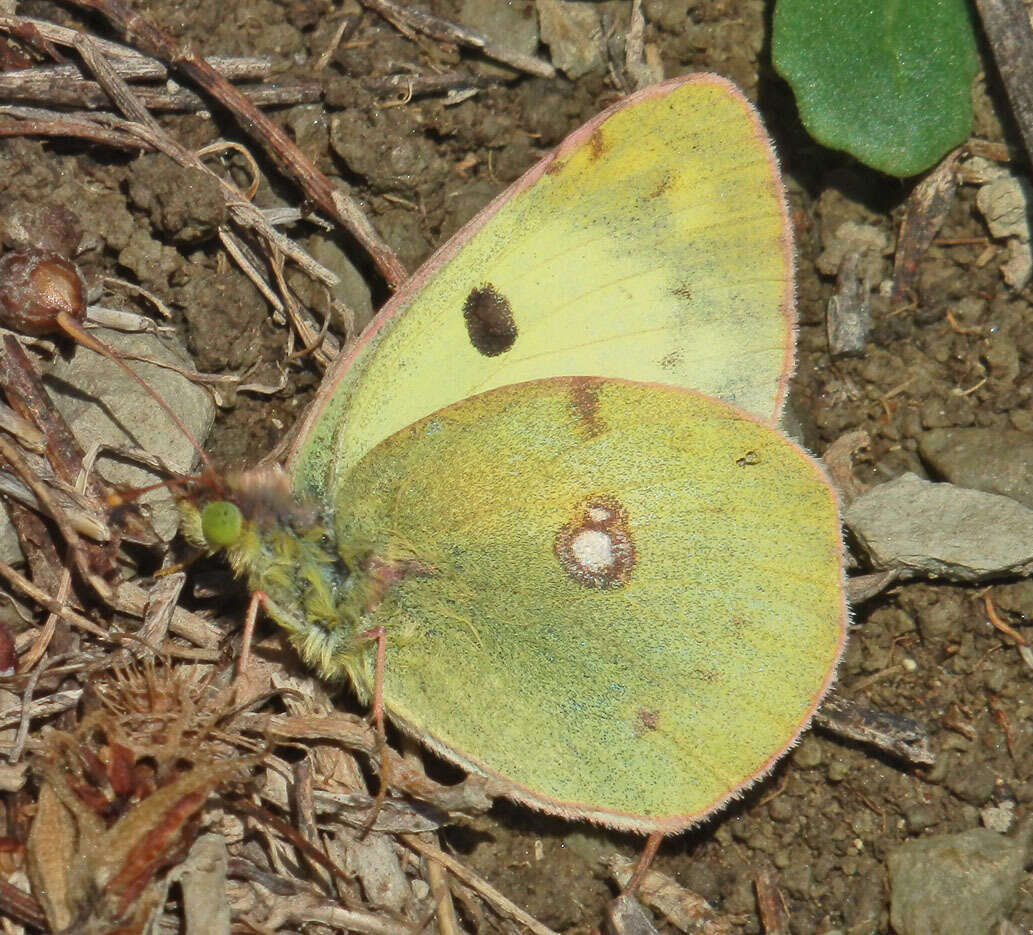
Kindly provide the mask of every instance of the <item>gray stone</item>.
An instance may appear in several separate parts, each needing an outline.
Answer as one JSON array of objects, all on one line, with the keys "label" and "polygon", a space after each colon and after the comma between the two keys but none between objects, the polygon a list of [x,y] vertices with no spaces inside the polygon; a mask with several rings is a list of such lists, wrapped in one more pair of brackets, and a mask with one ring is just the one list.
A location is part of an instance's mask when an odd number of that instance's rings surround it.
[{"label": "gray stone", "polygon": [[839,226],[815,262],[819,271],[828,276],[836,276],[845,257],[853,252],[862,258],[858,271],[858,275],[872,285],[879,283],[885,276],[889,264],[882,258],[891,250],[888,236],[884,231],[872,224],[861,224],[854,221],[846,221]]},{"label": "gray stone", "polygon": [[321,234],[317,234],[309,238],[307,245],[313,258],[328,268],[340,278],[333,290],[334,297],[342,303],[354,316],[353,322],[337,322],[338,325],[351,325],[346,329],[350,336],[361,332],[373,317],[373,307],[370,288],[365,278],[348,256],[332,239]]},{"label": "gray stone", "polygon": [[934,836],[908,841],[890,853],[888,860],[891,895],[891,922],[898,935],[988,935],[1015,904],[1023,877],[1027,846],[1022,842],[981,828],[951,835]]},{"label": "gray stone", "polygon": [[163,154],[143,154],[130,165],[128,177],[128,194],[133,204],[147,213],[155,230],[167,237],[183,243],[192,243],[212,238],[225,221],[227,208],[224,194],[217,178],[208,172],[194,167],[182,166]]},{"label": "gray stone", "polygon": [[1028,179],[1018,176],[1007,175],[997,178],[982,186],[976,196],[976,204],[986,221],[991,234],[995,238],[1016,237],[1024,241],[1031,240],[1029,214],[1031,201],[1033,201],[1033,188]]},{"label": "gray stone", "polygon": [[905,474],[892,481],[875,487],[855,499],[844,511],[844,521],[878,568],[898,568],[926,575],[961,581],[976,581],[999,575],[1024,575],[1033,570],[1033,511],[1009,498],[951,485],[926,482],[913,474]]},{"label": "gray stone", "polygon": [[329,144],[329,124],[326,108],[321,105],[300,105],[291,109],[287,114],[286,121],[293,134],[296,145],[314,162],[325,158]]},{"label": "gray stone", "polygon": [[980,810],[980,820],[984,827],[995,832],[1004,833],[1010,830],[1015,820],[1015,802],[1007,800],[998,805],[988,805]]},{"label": "gray stone", "polygon": [[[533,0],[463,0],[458,17],[460,22],[507,49],[527,55],[537,54],[539,43],[539,28]],[[475,68],[483,74],[492,75],[512,75],[514,70],[486,61],[476,63]]]},{"label": "gray stone", "polygon": [[228,853],[225,840],[221,834],[210,833],[200,836],[192,845],[185,861],[172,872],[171,877],[179,881],[183,893],[184,931],[204,932],[210,935],[231,935],[231,917],[227,885]]},{"label": "gray stone", "polygon": [[410,888],[391,839],[387,834],[371,833],[365,837],[343,842],[347,857],[346,868],[358,878],[368,900],[376,907],[389,909],[400,914],[406,909],[410,896]]},{"label": "gray stone", "polygon": [[426,259],[431,251],[431,245],[421,229],[419,218],[416,212],[401,208],[394,208],[385,211],[374,219],[374,225],[380,234],[395,252],[408,270],[416,270]]},{"label": "gray stone", "polygon": [[1009,259],[1001,268],[1002,275],[1006,282],[1016,290],[1022,289],[1028,282],[1033,272],[1033,253],[1030,248],[1031,235],[1030,216],[1030,207],[1033,196],[1033,186],[1026,177],[1006,174],[991,179],[979,189],[976,198],[976,206],[983,215],[992,236],[996,238],[1008,238]]},{"label": "gray stone", "polygon": [[912,833],[917,833],[931,827],[937,823],[937,813],[930,805],[923,803],[915,803],[905,809],[904,816],[908,829]]},{"label": "gray stone", "polygon": [[1030,241],[1026,241],[1014,238],[1008,242],[1008,258],[1005,263],[1000,266],[1001,274],[1007,284],[1017,291],[1023,289],[1033,277],[1033,252]]},{"label": "gray stone", "polygon": [[827,777],[829,781],[835,783],[842,782],[849,774],[849,765],[842,759],[837,757],[829,762],[827,768]]},{"label": "gray stone", "polygon": [[0,560],[9,565],[21,563],[23,557],[18,538],[7,512],[3,509],[0,513]]},{"label": "gray stone", "polygon": [[644,16],[648,22],[668,32],[679,33],[685,29],[691,4],[689,0],[644,0],[643,7]]},{"label": "gray stone", "polygon": [[[78,345],[69,361],[58,357],[45,380],[56,406],[87,453],[94,444],[138,447],[161,458],[174,471],[189,473],[198,458],[193,447],[158,404],[114,363]],[[214,419],[214,404],[206,391],[172,370],[136,361],[127,362],[177,414],[197,440],[202,443]],[[150,334],[126,334],[98,329],[94,334],[123,353],[147,356],[192,370],[192,362],[182,348]],[[165,478],[124,460],[103,456],[96,461],[99,472],[112,483],[133,487],[149,485]],[[145,495],[140,502],[149,505],[156,531],[162,538],[170,539],[178,527],[178,512],[170,494],[161,490]]]},{"label": "gray stone", "polygon": [[[983,356],[988,368],[990,379],[1006,387],[1015,384],[1021,373],[1021,360],[1018,348],[1016,347],[1014,334],[1008,331],[998,330],[988,337],[985,350]],[[968,397],[954,397],[960,399],[965,399]]]},{"label": "gray stone", "polygon": [[1016,430],[1000,428],[962,427],[929,430],[919,437],[919,452],[929,466],[951,483],[965,487],[1010,497],[1029,507],[1033,507],[1033,476],[1030,472],[1030,466],[1033,462],[1033,436]]},{"label": "gray stone", "polygon": [[793,753],[792,757],[795,764],[804,769],[811,769],[821,764],[823,757],[823,751],[820,743],[813,735],[807,734]]},{"label": "gray stone", "polygon": [[847,932],[851,935],[876,935],[885,930],[884,908],[885,900],[882,881],[874,866],[867,873],[862,865],[856,878],[852,880],[848,898],[844,901],[843,914]]},{"label": "gray stone", "polygon": [[976,806],[982,806],[990,800],[995,788],[996,773],[986,764],[975,759],[969,752],[951,751],[948,756],[948,766],[942,782],[954,795],[963,801]]},{"label": "gray stone", "polygon": [[625,894],[618,897],[607,906],[609,928],[617,935],[657,935],[657,929],[648,913],[633,895]]},{"label": "gray stone", "polygon": [[564,72],[570,79],[576,79],[590,72],[602,70],[605,60],[605,42],[600,15],[594,3],[569,0],[536,0],[542,41],[549,47],[551,60],[554,66]]}]

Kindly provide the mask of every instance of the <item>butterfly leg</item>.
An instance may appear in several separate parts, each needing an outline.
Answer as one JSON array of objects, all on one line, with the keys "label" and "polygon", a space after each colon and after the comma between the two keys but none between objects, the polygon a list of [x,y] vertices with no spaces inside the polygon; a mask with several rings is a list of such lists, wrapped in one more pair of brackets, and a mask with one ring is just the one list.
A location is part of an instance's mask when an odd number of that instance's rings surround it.
[{"label": "butterfly leg", "polygon": [[247,670],[250,658],[250,653],[259,607],[268,599],[263,591],[254,591],[251,596],[245,618],[243,629],[241,652],[238,657],[234,679],[234,686],[238,685]]},{"label": "butterfly leg", "polygon": [[390,760],[386,753],[386,736],[383,701],[384,672],[386,660],[386,629],[382,626],[377,626],[361,633],[359,638],[376,641],[376,649],[371,717],[377,734],[379,788],[370,814],[359,836],[364,837],[371,829],[385,801],[390,781]]},{"label": "butterfly leg", "polygon": [[656,855],[666,833],[659,831],[650,834],[633,873],[626,886],[622,889],[620,896],[626,896],[634,894],[644,877]]},{"label": "butterfly leg", "polygon": [[376,651],[371,715],[379,737],[382,739],[386,737],[384,718],[383,695],[384,672],[386,660],[386,629],[382,626],[378,626],[359,633],[359,638],[376,642]]}]

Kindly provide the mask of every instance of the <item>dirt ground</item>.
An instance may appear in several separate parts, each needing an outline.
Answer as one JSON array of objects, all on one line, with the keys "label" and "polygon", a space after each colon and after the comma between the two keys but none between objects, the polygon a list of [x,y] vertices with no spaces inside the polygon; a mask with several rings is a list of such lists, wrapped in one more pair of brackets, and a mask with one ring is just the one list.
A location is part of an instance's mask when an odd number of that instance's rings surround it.
[{"label": "dirt ground", "polygon": [[[978,828],[982,809],[1010,799],[1021,823],[1033,802],[1033,708],[1027,702],[1031,674],[1013,647],[987,624],[980,589],[943,583],[908,583],[856,608],[839,684],[843,696],[916,719],[931,731],[937,765],[920,769],[814,729],[766,780],[705,825],[664,842],[655,866],[755,933],[761,930],[753,884],[758,867],[773,867],[796,934],[838,931],[856,935],[889,931],[887,854],[906,839]],[[974,206],[975,189],[962,185],[940,237],[920,266],[918,304],[900,313],[875,292],[870,340],[861,356],[830,359],[824,315],[835,279],[819,272],[815,261],[845,220],[873,226],[893,244],[911,184],[883,176],[813,142],[798,123],[791,94],[772,71],[768,47],[769,6],[760,0],[646,1],[647,35],[669,76],[705,69],[730,77],[758,104],[783,162],[797,234],[800,330],[791,404],[809,446],[819,454],[847,432],[863,428],[872,441],[855,466],[858,481],[871,485],[909,470],[930,476],[917,453],[917,438],[928,428],[956,426],[1033,429],[1033,345],[1029,288],[1017,293],[1001,280],[1001,261]],[[270,54],[288,74],[322,82],[323,101],[272,111],[322,170],[344,181],[409,270],[574,127],[620,96],[605,67],[576,79],[515,76],[454,105],[433,94],[402,103],[364,89],[363,80],[414,66],[452,69],[461,55],[428,40],[416,44],[370,13],[320,73],[311,69],[352,7],[315,0],[236,0],[227,4],[190,0],[145,0],[136,7],[206,54]],[[63,141],[7,139],[0,144],[3,198],[64,196],[97,240],[83,261],[92,274],[115,274],[148,288],[169,304],[200,370],[245,370],[273,384],[287,338],[253,284],[222,259],[216,242],[172,238],[157,208],[179,184],[171,162]],[[451,851],[553,930],[594,932],[613,893],[597,862],[614,847],[632,857],[638,841],[499,803],[487,818],[443,833]],[[234,408],[220,412],[209,446],[222,466],[246,463],[278,441],[319,380],[316,371],[299,362],[288,369],[289,387],[272,397],[240,395]],[[182,114],[161,119],[189,148],[240,135],[226,119]],[[974,137],[1003,141],[1001,88],[980,81]],[[1033,615],[1033,583],[997,583],[990,592],[998,606],[1017,615]],[[592,4],[614,29],[609,45],[620,62],[629,5],[623,0]],[[272,172],[255,199],[262,206],[301,203],[297,190]],[[1033,928],[1033,891],[1025,886],[1010,919],[1025,932]],[[62,22],[77,20],[58,4],[31,2],[18,11]],[[350,250],[378,305],[387,291],[357,250]],[[435,0],[427,5],[442,16],[461,19],[469,3]],[[879,278],[891,275],[891,245],[876,263]],[[531,17],[530,0],[511,3]],[[228,160],[242,179],[244,163]]]}]

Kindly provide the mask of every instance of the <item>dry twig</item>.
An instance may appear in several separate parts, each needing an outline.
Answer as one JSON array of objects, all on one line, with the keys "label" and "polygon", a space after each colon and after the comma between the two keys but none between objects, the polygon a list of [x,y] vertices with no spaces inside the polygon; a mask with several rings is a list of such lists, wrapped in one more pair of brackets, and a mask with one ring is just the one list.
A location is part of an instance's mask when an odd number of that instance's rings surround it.
[{"label": "dry twig", "polygon": [[1022,0],[976,0],[976,6],[989,42],[989,48],[1003,80],[1015,119],[1023,139],[1028,160],[1033,164],[1033,32],[1031,28],[1029,11]]},{"label": "dry twig", "polygon": [[[58,65],[33,68],[0,74],[0,95],[4,100],[51,106],[96,109],[109,106],[109,97],[99,85],[83,78],[76,66]],[[292,81],[288,82],[241,87],[241,93],[257,107],[292,105],[317,101],[322,97],[321,87],[311,82]],[[207,109],[209,104],[203,97],[173,82],[163,87],[134,86],[136,95],[148,109],[160,111],[199,111]],[[130,77],[115,69],[125,81]]]}]

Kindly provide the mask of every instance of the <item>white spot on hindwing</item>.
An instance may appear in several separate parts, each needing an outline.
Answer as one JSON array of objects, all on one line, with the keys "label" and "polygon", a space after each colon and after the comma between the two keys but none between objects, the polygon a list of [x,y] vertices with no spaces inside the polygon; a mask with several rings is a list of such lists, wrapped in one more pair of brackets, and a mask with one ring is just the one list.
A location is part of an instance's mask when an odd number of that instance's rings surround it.
[{"label": "white spot on hindwing", "polygon": [[571,520],[558,531],[554,544],[554,551],[564,572],[575,581],[587,587],[608,589],[622,587],[629,581],[636,557],[626,510],[619,500],[609,495],[595,494],[583,499],[573,511]]},{"label": "white spot on hindwing", "polygon": [[570,547],[571,553],[575,561],[590,572],[605,572],[612,568],[614,561],[614,555],[613,542],[608,534],[600,530],[586,529],[579,533],[572,539]]}]

